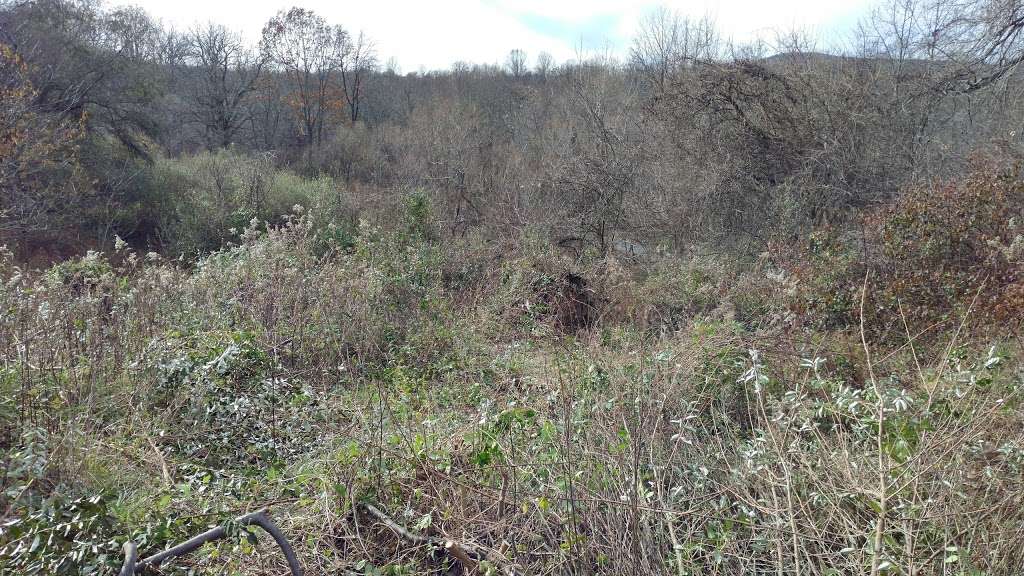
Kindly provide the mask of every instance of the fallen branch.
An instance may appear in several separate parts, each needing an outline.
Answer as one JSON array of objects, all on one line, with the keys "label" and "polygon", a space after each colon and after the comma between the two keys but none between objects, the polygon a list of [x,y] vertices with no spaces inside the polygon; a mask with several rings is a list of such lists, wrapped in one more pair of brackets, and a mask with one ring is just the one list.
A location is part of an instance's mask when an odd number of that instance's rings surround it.
[{"label": "fallen branch", "polygon": [[166,486],[170,486],[172,484],[172,480],[167,462],[159,448],[150,436],[146,434],[146,439],[156,456],[161,467],[162,475]]},{"label": "fallen branch", "polygon": [[359,506],[364,512],[402,538],[416,545],[426,545],[447,554],[462,565],[466,574],[479,574],[479,565],[481,561],[487,561],[499,568],[501,572],[507,576],[516,576],[517,572],[513,568],[501,565],[493,560],[488,558],[486,553],[472,545],[462,544],[450,539],[442,539],[415,533],[410,531],[396,522],[384,512],[372,504],[363,502]]}]

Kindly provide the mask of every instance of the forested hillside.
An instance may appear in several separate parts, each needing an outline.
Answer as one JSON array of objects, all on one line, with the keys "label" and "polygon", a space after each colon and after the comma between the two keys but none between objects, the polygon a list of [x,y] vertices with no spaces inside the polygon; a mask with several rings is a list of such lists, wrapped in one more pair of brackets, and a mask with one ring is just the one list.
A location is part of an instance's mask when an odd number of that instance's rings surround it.
[{"label": "forested hillside", "polygon": [[0,574],[117,574],[129,539],[144,558],[219,524],[231,535],[149,571],[162,574],[284,574],[288,568],[272,540],[228,521],[264,507],[290,540],[307,574],[1018,574],[1024,571],[1024,367],[1020,364],[1024,318],[1024,36],[1024,5],[1014,0],[896,0],[878,5],[844,40],[825,47],[798,31],[743,45],[721,38],[713,23],[655,9],[639,22],[630,53],[583,52],[568,62],[515,46],[501,64],[454,63],[445,71],[400,72],[372,36],[300,8],[283,8],[252,42],[225,22],[173,30],[136,8],[115,8],[90,0],[0,0]]}]

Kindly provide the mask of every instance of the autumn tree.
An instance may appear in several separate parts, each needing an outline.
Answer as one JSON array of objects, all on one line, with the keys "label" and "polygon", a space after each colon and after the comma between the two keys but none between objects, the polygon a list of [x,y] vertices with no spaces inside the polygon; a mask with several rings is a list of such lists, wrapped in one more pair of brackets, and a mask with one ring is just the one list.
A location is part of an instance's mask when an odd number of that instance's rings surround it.
[{"label": "autumn tree", "polygon": [[330,25],[315,12],[299,7],[280,12],[268,22],[263,31],[262,48],[268,60],[286,76],[292,91],[292,103],[299,117],[306,145],[319,146],[323,141],[328,117],[343,106],[348,108],[348,119],[354,123],[359,117],[367,75],[377,66],[373,44],[361,32],[355,39],[340,25]]},{"label": "autumn tree", "polygon": [[55,0],[40,0],[33,2],[14,3],[0,13],[0,29],[4,29],[19,55],[28,65],[28,77],[38,93],[36,104],[39,109],[61,115],[66,120],[76,121],[85,116],[87,133],[112,138],[134,155],[145,157],[147,142],[161,129],[154,105],[162,93],[163,75],[152,63],[158,52],[159,29],[140,8],[124,8],[106,12],[95,2]]},{"label": "autumn tree", "polygon": [[67,178],[77,165],[77,143],[82,132],[82,118],[76,119],[40,110],[36,103],[40,94],[29,78],[29,67],[9,45],[0,44],[0,236],[16,233],[24,233],[51,228],[56,211],[69,205],[68,199],[64,194]]},{"label": "autumn tree", "polygon": [[306,145],[318,145],[322,142],[326,118],[331,104],[331,75],[336,70],[338,46],[344,42],[345,31],[328,25],[324,19],[312,11],[301,8],[293,8],[280,12],[266,24],[263,30],[262,48],[267,58],[287,77],[292,93],[289,99],[299,118]]}]

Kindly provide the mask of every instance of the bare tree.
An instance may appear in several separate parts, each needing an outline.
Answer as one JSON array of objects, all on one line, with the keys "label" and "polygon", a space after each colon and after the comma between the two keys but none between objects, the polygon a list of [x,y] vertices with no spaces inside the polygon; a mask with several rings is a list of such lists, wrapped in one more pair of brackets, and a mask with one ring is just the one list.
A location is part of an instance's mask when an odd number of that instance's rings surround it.
[{"label": "bare tree", "polygon": [[534,69],[536,74],[543,80],[547,80],[548,74],[554,69],[554,60],[551,54],[545,51],[546,52],[540,52],[537,56]]},{"label": "bare tree", "polygon": [[343,44],[339,46],[337,67],[341,76],[343,93],[349,110],[349,118],[352,124],[358,121],[367,78],[377,68],[377,61],[375,49],[372,41],[367,38],[361,31],[354,40],[347,33],[341,36]]},{"label": "bare tree", "polygon": [[112,47],[122,56],[135,61],[139,61],[155,58],[159,43],[158,25],[153,22],[145,11],[137,7],[124,7],[113,10],[107,17],[107,24],[102,31],[109,38],[108,45]]},{"label": "bare tree", "polygon": [[719,47],[719,40],[713,24],[709,19],[694,21],[683,18],[676,12],[661,6],[643,18],[631,53],[632,66],[639,71],[659,90],[663,90],[671,75],[683,67],[697,63],[709,61],[716,57]]},{"label": "bare tree", "polygon": [[891,0],[875,8],[858,30],[863,53],[881,56],[905,67],[928,61],[932,72],[941,71],[929,89],[966,92],[979,90],[1004,77],[1024,61],[1024,3],[1018,0]]},{"label": "bare tree", "polygon": [[238,133],[249,123],[252,112],[249,102],[256,90],[265,62],[264,56],[246,47],[239,35],[220,25],[209,24],[205,27],[194,29],[189,36],[190,55],[199,76],[192,89],[193,106],[191,112],[195,118],[204,128],[208,147],[213,148],[230,146]]},{"label": "bare tree", "polygon": [[574,227],[566,231],[603,254],[611,248],[616,238],[637,232],[636,216],[643,216],[645,209],[630,209],[643,202],[637,193],[642,188],[650,133],[637,106],[639,99],[628,92],[636,87],[617,69],[607,64],[605,57],[598,55],[595,59],[577,65],[572,71],[571,90],[566,103],[566,120],[571,136],[560,148],[549,152],[560,160],[549,184],[559,191],[563,220]]},{"label": "bare tree", "polygon": [[520,78],[527,73],[527,64],[526,66],[527,57],[526,52],[520,49],[512,49],[509,53],[506,59],[505,67],[508,73],[515,78]]},{"label": "bare tree", "polygon": [[172,28],[159,30],[155,42],[155,54],[153,60],[162,66],[172,69],[181,68],[187,64],[191,52],[190,39],[187,34],[182,33]]}]

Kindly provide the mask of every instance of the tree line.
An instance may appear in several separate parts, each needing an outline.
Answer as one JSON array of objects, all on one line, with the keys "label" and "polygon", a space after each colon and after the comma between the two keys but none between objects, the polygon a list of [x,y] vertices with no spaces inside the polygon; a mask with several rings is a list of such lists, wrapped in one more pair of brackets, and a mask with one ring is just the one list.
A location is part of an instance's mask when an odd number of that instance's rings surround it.
[{"label": "tree line", "polygon": [[448,71],[403,74],[380,61],[373,40],[302,7],[283,10],[266,23],[256,44],[218,23],[180,31],[162,25],[138,8],[109,8],[93,0],[0,0],[0,235],[15,246],[71,238],[109,243],[116,234],[140,246],[160,246],[168,200],[152,167],[157,160],[220,151],[269,159],[275,167],[308,177],[329,176],[340,193],[371,189],[397,194],[420,189],[430,193],[446,234],[461,235],[477,227],[499,235],[534,230],[602,252],[623,241],[678,250],[704,245],[756,254],[775,240],[791,240],[818,226],[845,223],[865,209],[893,199],[907,184],[955,176],[981,156],[1015,162],[1021,146],[1021,81],[1015,71],[1023,56],[1024,9],[1017,0],[887,0],[864,18],[843,46],[823,49],[801,33],[781,34],[771,40],[740,45],[723,40],[710,20],[692,20],[662,8],[641,21],[627,57],[592,52],[562,63],[517,47],[501,65],[454,63]]}]

